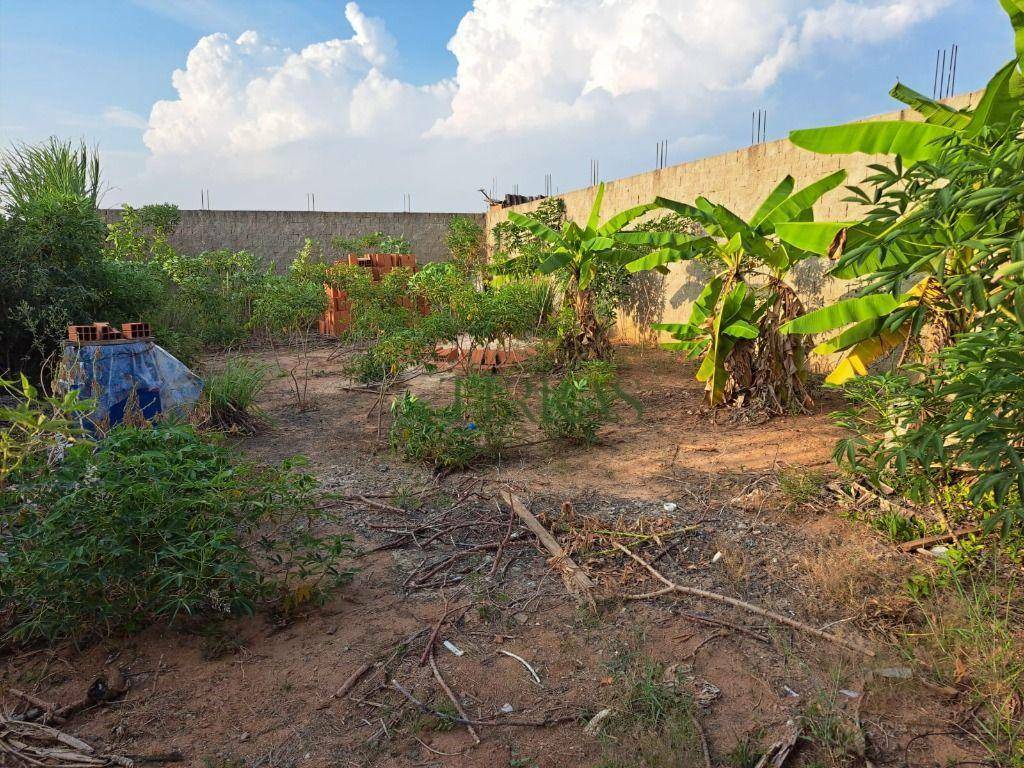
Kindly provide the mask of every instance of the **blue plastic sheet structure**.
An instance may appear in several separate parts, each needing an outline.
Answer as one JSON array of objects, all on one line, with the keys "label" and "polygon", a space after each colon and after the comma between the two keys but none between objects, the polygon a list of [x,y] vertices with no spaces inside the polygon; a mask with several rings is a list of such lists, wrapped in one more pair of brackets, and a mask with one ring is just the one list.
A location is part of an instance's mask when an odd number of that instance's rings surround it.
[{"label": "blue plastic sheet structure", "polygon": [[79,345],[66,341],[56,384],[60,391],[78,390],[81,399],[94,399],[98,406],[88,418],[94,430],[101,432],[126,421],[133,424],[151,421],[161,416],[190,417],[203,391],[203,381],[179,360],[151,340]]}]

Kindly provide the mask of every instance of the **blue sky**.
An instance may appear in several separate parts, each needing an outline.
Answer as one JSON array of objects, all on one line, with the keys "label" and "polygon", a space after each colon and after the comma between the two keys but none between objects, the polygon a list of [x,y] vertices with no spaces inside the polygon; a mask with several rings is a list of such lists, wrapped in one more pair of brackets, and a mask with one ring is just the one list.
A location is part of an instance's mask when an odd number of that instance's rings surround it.
[{"label": "blue sky", "polygon": [[[99,144],[109,185],[106,204],[168,200],[194,208],[200,188],[210,188],[214,207],[302,208],[308,190],[317,191],[322,208],[395,210],[409,191],[416,209],[480,209],[479,187],[539,192],[546,172],[562,190],[585,185],[591,156],[599,158],[605,179],[640,172],[653,165],[655,140],[669,138],[671,164],[748,144],[750,111],[767,108],[769,140],[793,128],[845,120],[897,107],[885,93],[897,77],[925,92],[931,91],[936,49],[960,45],[957,91],[976,90],[1011,54],[1010,29],[996,0],[608,0],[477,0],[476,4],[459,0],[362,0],[354,10],[335,0],[284,2],[228,0],[90,0],[71,1],[0,0],[0,142],[36,141],[53,134]],[[171,82],[174,70],[186,70],[184,90]]]}]

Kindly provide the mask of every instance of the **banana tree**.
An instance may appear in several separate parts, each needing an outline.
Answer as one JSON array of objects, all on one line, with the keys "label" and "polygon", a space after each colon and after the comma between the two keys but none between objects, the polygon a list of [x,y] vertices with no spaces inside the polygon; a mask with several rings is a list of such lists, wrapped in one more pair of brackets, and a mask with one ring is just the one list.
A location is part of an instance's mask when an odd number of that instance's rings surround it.
[{"label": "banana tree", "polygon": [[759,400],[768,411],[781,412],[790,407],[803,408],[812,403],[805,387],[806,372],[804,343],[798,338],[780,336],[778,326],[803,312],[802,304],[786,278],[792,266],[813,254],[779,240],[775,229],[788,222],[813,220],[812,205],[845,180],[846,171],[838,171],[794,192],[795,180],[788,175],[776,186],[747,222],[724,206],[699,196],[693,205],[658,197],[654,203],[693,219],[703,226],[708,236],[690,244],[688,251],[653,252],[626,265],[627,270],[663,269],[666,264],[701,253],[720,266],[698,298],[686,323],[658,323],[653,328],[671,333],[676,341],[665,345],[703,358],[696,377],[705,384],[708,405],[740,403],[747,395]]},{"label": "banana tree", "polygon": [[543,274],[559,273],[564,279],[565,302],[573,309],[576,327],[563,337],[561,344],[563,356],[570,360],[604,358],[610,351],[608,333],[610,324],[601,320],[596,312],[596,293],[602,275],[609,269],[621,269],[624,264],[635,260],[643,254],[666,261],[683,257],[708,239],[703,237],[670,232],[622,231],[625,227],[659,206],[653,203],[639,205],[621,212],[600,224],[600,213],[605,189],[603,182],[598,188],[590,214],[584,226],[568,220],[559,232],[532,215],[509,212],[509,220],[530,232],[546,246],[546,257],[536,270]]},{"label": "banana tree", "polygon": [[[1021,74],[1021,56],[1024,51],[1024,3],[1003,1],[1016,30],[1017,57],[998,71],[974,110],[955,110],[898,84],[891,93],[919,111],[925,122],[913,125],[939,127],[944,132],[928,144],[926,153],[910,151],[917,164],[905,165],[899,153],[890,166],[873,164],[867,190],[851,186],[851,201],[864,205],[869,212],[861,221],[792,223],[779,226],[777,233],[788,244],[837,259],[829,274],[837,278],[862,280],[858,295],[797,318],[781,330],[800,334],[838,332],[814,348],[817,354],[842,353],[839,363],[825,381],[836,385],[866,373],[872,363],[902,347],[901,359],[912,351],[928,359],[956,334],[992,311],[1024,318],[1024,287],[1017,282],[1024,269],[1024,246],[1006,233],[1019,231],[1020,201],[1024,193],[1019,132],[1024,111],[1024,78]],[[818,151],[863,151],[862,133],[844,134],[844,126],[795,133],[794,142]],[[906,151],[907,145],[895,143],[892,151]]]},{"label": "banana tree", "polygon": [[870,121],[794,131],[789,134],[790,141],[800,147],[822,154],[847,154],[857,152],[900,156],[908,163],[933,159],[941,152],[943,138],[958,134],[968,137],[977,137],[987,128],[1005,127],[1024,106],[1024,74],[1021,61],[1024,56],[1024,2],[1020,0],[999,0],[1008,15],[1015,34],[1015,55],[991,77],[979,102],[973,109],[957,110],[899,83],[890,92],[891,96],[912,108],[921,118],[920,122],[898,121]]}]

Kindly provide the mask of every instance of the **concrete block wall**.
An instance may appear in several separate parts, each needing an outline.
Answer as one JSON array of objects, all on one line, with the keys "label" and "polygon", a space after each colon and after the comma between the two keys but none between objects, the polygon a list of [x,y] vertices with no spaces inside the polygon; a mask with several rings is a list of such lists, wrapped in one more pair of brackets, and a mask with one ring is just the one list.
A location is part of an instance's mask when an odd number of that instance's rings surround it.
[{"label": "concrete block wall", "polygon": [[[787,174],[793,175],[799,188],[843,167],[848,173],[846,184],[856,185],[873,172],[867,166],[888,160],[884,156],[852,155],[820,155],[806,151],[782,139],[605,183],[602,218],[661,196],[691,204],[698,195],[722,204],[747,219],[779,181]],[[650,272],[641,278],[635,298],[620,316],[618,332],[624,339],[651,339],[650,322],[686,322],[693,304],[707,278],[696,263],[671,264],[668,276]],[[849,284],[825,276],[828,265],[824,259],[812,259],[795,268],[792,280],[808,308],[815,308],[848,292]],[[850,193],[842,186],[823,197],[815,207],[815,220],[854,220],[860,212],[842,199]],[[586,221],[593,203],[596,186],[562,193],[569,219]],[[485,216],[489,250],[493,250],[492,226],[507,219],[509,210],[527,212],[537,208],[537,201],[505,209],[493,205]],[[954,96],[945,102],[959,109],[976,104],[982,92]],[[918,117],[908,109],[871,117],[865,120],[912,120]],[[665,211],[648,214],[650,216],[663,215]]]},{"label": "concrete block wall", "polygon": [[[249,250],[269,262],[284,267],[293,259],[307,237],[322,242],[327,254],[333,253],[329,248],[332,237],[337,236],[353,239],[378,231],[403,236],[410,241],[412,253],[416,255],[419,263],[442,261],[448,258],[445,242],[450,220],[455,216],[464,216],[484,225],[485,216],[479,213],[334,212],[326,211],[182,210],[180,223],[171,239],[172,245],[181,252],[190,254],[213,249]],[[120,214],[116,208],[103,211],[108,221],[117,219]]]}]

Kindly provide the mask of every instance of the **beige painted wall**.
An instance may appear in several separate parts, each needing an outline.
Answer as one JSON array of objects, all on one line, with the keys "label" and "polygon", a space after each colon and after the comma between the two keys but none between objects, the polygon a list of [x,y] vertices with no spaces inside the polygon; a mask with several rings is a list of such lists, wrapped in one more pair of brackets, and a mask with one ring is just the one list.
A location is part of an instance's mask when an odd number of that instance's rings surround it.
[{"label": "beige painted wall", "polygon": [[[794,176],[798,188],[841,168],[848,170],[847,184],[859,184],[870,172],[867,165],[884,161],[885,157],[860,154],[827,156],[805,151],[783,139],[605,183],[603,210],[605,217],[660,196],[691,203],[699,194],[724,205],[745,218],[751,215],[771,190],[787,173]],[[668,276],[651,273],[644,276],[632,306],[620,314],[619,335],[628,339],[650,338],[649,322],[684,322],[706,279],[697,264],[672,264]],[[800,265],[792,279],[809,309],[842,295],[850,286],[825,276],[827,265],[824,259],[814,259]],[[815,207],[816,220],[840,220],[856,218],[858,213],[854,206],[841,201],[850,193],[841,187],[826,195]],[[569,218],[579,221],[587,219],[597,187],[589,187],[562,194]],[[493,248],[491,228],[506,218],[509,210],[527,212],[537,207],[538,201],[506,209],[492,205],[486,216],[489,248]],[[959,109],[976,103],[981,92],[953,96],[945,102]],[[866,120],[912,120],[918,118],[910,109],[871,117]]]}]

